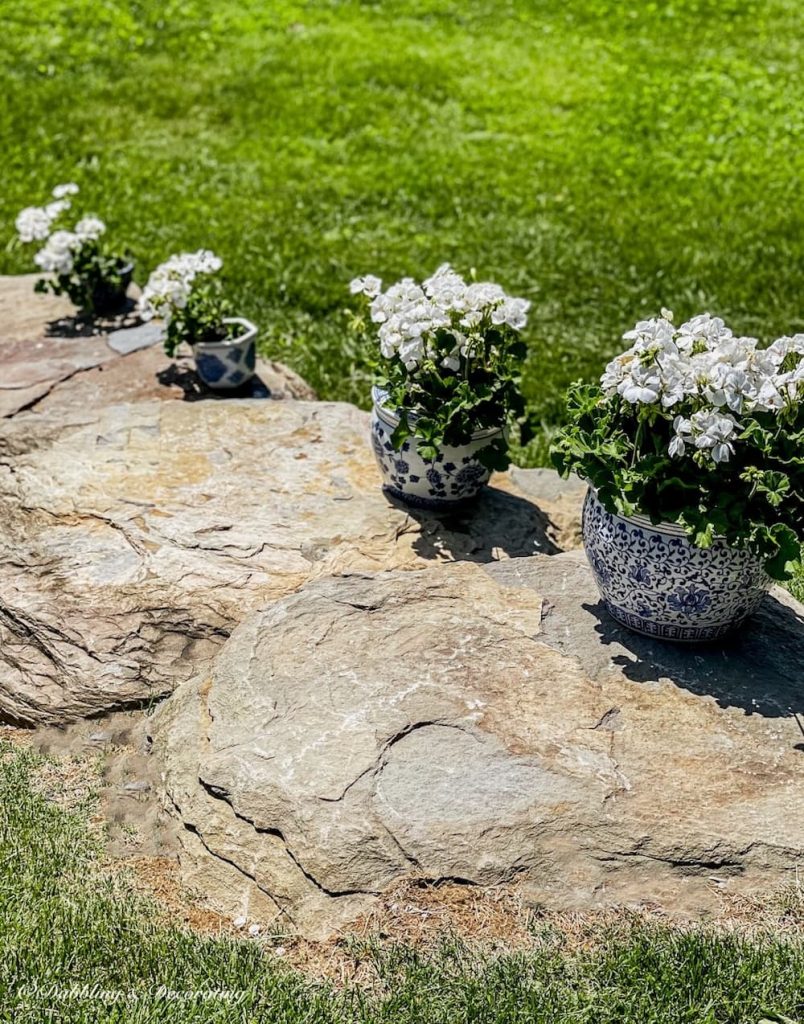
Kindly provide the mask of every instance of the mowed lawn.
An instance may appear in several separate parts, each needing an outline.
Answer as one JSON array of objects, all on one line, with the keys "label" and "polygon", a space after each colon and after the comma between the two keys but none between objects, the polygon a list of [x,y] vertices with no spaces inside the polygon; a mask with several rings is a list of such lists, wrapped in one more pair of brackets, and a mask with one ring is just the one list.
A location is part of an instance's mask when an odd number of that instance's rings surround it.
[{"label": "mowed lawn", "polygon": [[[524,384],[538,436],[518,460],[544,463],[550,429],[561,420],[564,387],[575,378],[596,376],[632,321],[667,305],[681,317],[704,308],[725,316],[739,332],[769,337],[804,329],[804,219],[802,204],[804,93],[799,0],[639,0],[395,0],[391,2],[252,0],[3,0],[0,234],[11,239],[15,213],[65,179],[80,183],[84,200],[136,254],[140,278],[172,251],[207,245],[219,253],[242,311],[260,324],[264,351],[290,362],[326,397],[367,403],[367,349],[348,334],[348,280],[369,271],[388,279],[431,272],[442,260],[499,282],[534,301]],[[0,246],[0,272],[29,270],[29,254]]]}]

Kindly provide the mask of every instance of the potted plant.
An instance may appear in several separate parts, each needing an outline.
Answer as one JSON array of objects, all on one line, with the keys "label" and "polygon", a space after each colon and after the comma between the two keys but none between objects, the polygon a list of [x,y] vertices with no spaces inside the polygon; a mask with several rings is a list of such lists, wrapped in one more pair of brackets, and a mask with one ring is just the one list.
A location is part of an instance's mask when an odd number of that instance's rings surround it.
[{"label": "potted plant", "polygon": [[527,323],[528,301],[508,296],[500,286],[490,283],[468,283],[446,263],[421,285],[407,277],[383,291],[381,281],[372,275],[353,280],[350,292],[363,295],[368,302],[371,321],[376,324],[380,353],[373,396],[372,443],[386,491],[413,506],[447,508],[474,497],[487,483],[492,469],[506,469],[509,463],[506,427],[524,408],[518,385],[518,371],[526,350],[519,333]]},{"label": "potted plant", "polygon": [[801,398],[804,381],[804,335],[781,338],[764,348],[753,338],[736,337],[720,318],[702,313],[676,328],[670,311],[641,323],[623,337],[632,345],[608,365],[598,385],[575,384],[569,391],[569,422],[556,439],[551,455],[562,474],[575,471],[590,484],[583,511],[583,541],[602,597],[612,616],[628,627],[653,636],[685,641],[714,640],[740,625],[757,607],[773,579],[785,580],[799,555],[804,528],[804,415]]},{"label": "potted plant", "polygon": [[92,315],[109,315],[121,312],[127,304],[127,290],[131,282],[134,266],[129,257],[109,248],[102,238],[106,230],[104,222],[94,215],[83,216],[70,231],[61,226],[66,213],[72,206],[70,197],[79,193],[79,187],[72,182],[57,186],[52,192],[53,200],[42,207],[27,207],[17,215],[16,224],[19,241],[28,244],[36,241],[44,243],[34,257],[35,264],[53,277],[40,279],[34,287],[37,292],[50,291],[57,295],[66,294],[78,309]]},{"label": "potted plant", "polygon": [[228,390],[240,387],[254,376],[256,360],[255,343],[258,328],[248,320],[233,315],[230,301],[223,293],[220,279],[215,276],[222,266],[222,260],[210,251],[201,249],[195,252],[173,255],[151,273],[140,300],[140,310],[144,320],[156,316],[162,319],[165,327],[164,346],[168,356],[173,357],[182,343],[187,343],[193,351],[198,376],[210,388]]}]

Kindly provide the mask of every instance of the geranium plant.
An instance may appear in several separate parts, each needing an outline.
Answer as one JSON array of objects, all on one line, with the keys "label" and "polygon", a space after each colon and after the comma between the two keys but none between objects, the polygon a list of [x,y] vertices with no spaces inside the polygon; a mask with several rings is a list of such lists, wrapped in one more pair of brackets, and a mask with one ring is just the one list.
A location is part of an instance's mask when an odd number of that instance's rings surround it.
[{"label": "geranium plant", "polygon": [[754,338],[736,337],[721,319],[705,313],[675,327],[672,313],[664,310],[660,317],[640,322],[623,337],[632,345],[608,364],[599,385],[574,384],[568,393],[569,423],[558,435],[551,455],[561,473],[576,472],[594,487],[602,504],[611,512],[625,516],[638,514],[681,525],[695,546],[709,547],[717,536],[736,547],[747,547],[763,559],[769,575],[783,580],[799,556],[804,527],[804,414],[801,399],[804,382],[804,334],[781,338],[764,348]]},{"label": "geranium plant", "polygon": [[122,299],[131,276],[132,265],[127,255],[109,247],[104,240],[106,225],[99,217],[89,214],[78,219],[71,230],[63,226],[66,216],[72,205],[71,198],[80,191],[75,183],[66,183],[55,187],[52,201],[41,207],[27,207],[17,215],[16,224],[19,241],[25,244],[44,243],[34,256],[34,261],[40,269],[54,276],[40,279],[35,286],[37,292],[50,291],[57,295],[66,294],[77,308],[91,312],[104,311],[95,307],[113,306]]},{"label": "geranium plant", "polygon": [[[527,350],[519,334],[526,325],[529,301],[509,296],[497,283],[467,282],[446,264],[421,284],[407,277],[383,291],[381,279],[369,275],[350,282],[351,293],[367,297],[371,322],[377,325],[380,353],[375,381],[400,421],[391,438],[398,451],[409,436],[416,435],[421,458],[432,460],[443,445],[458,447],[470,441],[474,432],[503,427],[525,410],[519,389],[519,368]],[[490,469],[505,469],[509,462],[506,440],[498,435],[476,457]]]},{"label": "geranium plant", "polygon": [[173,255],[153,271],[142,293],[140,304],[141,316],[146,320],[156,316],[162,319],[165,327],[164,346],[168,356],[173,357],[183,341],[191,345],[203,342],[214,342],[233,337],[237,326],[224,321],[233,314],[231,303],[223,293],[222,283],[216,275],[222,266],[222,260],[209,250],[200,249],[196,252]]}]

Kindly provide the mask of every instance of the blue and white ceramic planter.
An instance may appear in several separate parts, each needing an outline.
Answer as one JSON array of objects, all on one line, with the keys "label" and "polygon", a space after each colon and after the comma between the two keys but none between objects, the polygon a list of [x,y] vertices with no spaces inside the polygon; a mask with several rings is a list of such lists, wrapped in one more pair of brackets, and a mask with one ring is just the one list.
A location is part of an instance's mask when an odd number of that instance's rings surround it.
[{"label": "blue and white ceramic planter", "polygon": [[224,390],[239,388],[254,376],[256,361],[255,341],[257,334],[257,327],[245,318],[225,318],[224,323],[239,325],[243,332],[233,339],[211,342],[198,342],[193,345],[197,374],[209,388]]},{"label": "blue and white ceramic planter", "polygon": [[694,547],[680,527],[670,523],[652,524],[646,516],[622,517],[606,511],[590,487],[583,509],[583,535],[586,552],[602,597],[610,614],[622,624],[640,633],[667,640],[694,642],[712,641],[737,628],[759,605],[771,582],[760,560],[748,550],[731,547],[719,539],[708,549]]},{"label": "blue and white ceramic planter", "polygon": [[[426,461],[419,455],[417,439],[413,436],[406,440],[399,451],[395,450],[390,438],[399,421],[392,411],[383,404],[384,392],[374,387],[372,394],[374,402],[371,424],[371,441],[386,492],[411,506],[438,510],[457,506],[475,497],[488,483],[490,472],[476,457],[476,453],[504,433],[502,429],[487,430],[474,434],[468,444],[458,447],[444,446],[433,461]],[[416,417],[411,417],[411,425]]]}]

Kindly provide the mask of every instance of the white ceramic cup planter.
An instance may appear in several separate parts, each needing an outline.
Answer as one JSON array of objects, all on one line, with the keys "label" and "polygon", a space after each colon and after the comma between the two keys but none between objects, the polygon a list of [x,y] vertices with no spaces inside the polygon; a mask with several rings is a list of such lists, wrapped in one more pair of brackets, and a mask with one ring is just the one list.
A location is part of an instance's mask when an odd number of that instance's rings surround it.
[{"label": "white ceramic cup planter", "polygon": [[[386,492],[414,507],[441,509],[459,505],[475,497],[488,483],[490,472],[476,457],[476,453],[505,433],[501,428],[476,432],[469,443],[458,447],[446,446],[440,449],[435,460],[427,462],[419,455],[417,438],[413,435],[404,441],[401,449],[396,451],[390,438],[400,419],[384,403],[385,393],[375,387],[372,392],[373,408],[371,423],[372,445]],[[415,424],[415,416],[410,416],[411,425]]]},{"label": "white ceramic cup planter", "polygon": [[239,325],[243,332],[234,338],[211,342],[199,342],[192,345],[198,376],[208,387],[218,390],[230,390],[241,387],[255,375],[256,355],[255,342],[258,331],[256,326],[245,318],[234,317],[225,319],[223,323]]},{"label": "white ceramic cup planter", "polygon": [[715,640],[734,630],[757,609],[771,582],[759,558],[748,550],[729,546],[722,540],[716,540],[710,548],[698,548],[690,542],[682,528],[672,523],[652,524],[646,516],[622,517],[606,511],[591,487],[583,507],[583,535],[586,552],[602,597],[610,614],[623,625],[646,635],[675,641],[702,642]]}]

